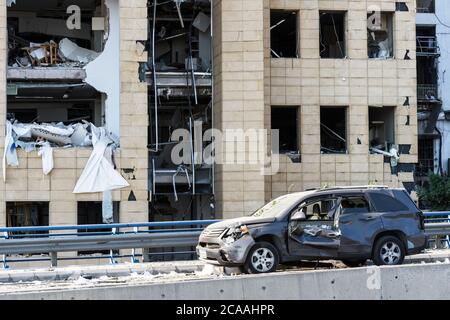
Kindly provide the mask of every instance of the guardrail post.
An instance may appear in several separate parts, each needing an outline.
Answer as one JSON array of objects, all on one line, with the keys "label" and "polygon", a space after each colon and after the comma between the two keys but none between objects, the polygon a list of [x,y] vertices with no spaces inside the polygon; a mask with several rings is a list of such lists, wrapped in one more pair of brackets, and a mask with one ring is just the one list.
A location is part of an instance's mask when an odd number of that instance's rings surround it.
[{"label": "guardrail post", "polygon": [[[131,263],[136,264],[134,263],[139,263],[139,261],[140,260],[136,259],[135,253],[136,255],[136,250],[134,247],[132,250]],[[135,234],[138,234],[138,227],[134,227],[133,230]]]},{"label": "guardrail post", "polygon": [[[117,263],[114,258],[114,252],[111,248],[110,253],[110,264],[117,264]],[[112,229],[112,233],[113,235],[117,234],[117,229],[115,228]]]},{"label": "guardrail post", "polygon": [[57,257],[58,253],[56,252],[50,252],[51,260],[51,267],[57,267],[58,265],[58,255]]},{"label": "guardrail post", "polygon": [[[5,269],[9,269],[9,267],[7,263],[7,256],[5,253],[2,257],[2,268]],[[3,234],[4,240],[9,239],[9,236],[8,232],[4,232]]]}]

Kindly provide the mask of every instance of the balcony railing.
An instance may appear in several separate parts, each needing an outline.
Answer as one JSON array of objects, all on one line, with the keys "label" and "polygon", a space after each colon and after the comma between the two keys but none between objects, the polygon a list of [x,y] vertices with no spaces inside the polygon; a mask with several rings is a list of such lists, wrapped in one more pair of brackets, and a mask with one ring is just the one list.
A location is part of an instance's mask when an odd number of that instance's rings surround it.
[{"label": "balcony railing", "polygon": [[440,54],[439,46],[438,45],[437,38],[434,36],[417,36],[416,39],[416,46],[417,56],[436,56]]},{"label": "balcony railing", "polygon": [[427,84],[418,84],[417,87],[417,97],[419,101],[423,101],[432,103],[434,102],[438,102],[440,101],[438,95],[438,87],[437,85]]}]

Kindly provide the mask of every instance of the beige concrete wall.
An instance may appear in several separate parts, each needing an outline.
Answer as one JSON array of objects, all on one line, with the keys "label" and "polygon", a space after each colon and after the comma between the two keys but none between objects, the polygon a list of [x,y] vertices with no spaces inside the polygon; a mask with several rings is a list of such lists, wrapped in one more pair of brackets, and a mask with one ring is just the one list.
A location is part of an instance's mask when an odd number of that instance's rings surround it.
[{"label": "beige concrete wall", "polygon": [[[270,8],[277,9],[300,10],[300,59],[276,59],[270,58],[269,46],[265,48],[265,58],[270,69],[270,75],[265,78],[269,93],[266,113],[270,114],[270,105],[292,105],[300,107],[302,164],[294,164],[285,156],[280,173],[272,177],[271,192],[272,197],[289,192],[325,186],[343,185],[380,184],[392,186],[402,186],[402,182],[413,182],[413,173],[402,173],[392,176],[389,164],[384,163],[383,155],[369,155],[368,106],[395,106],[395,139],[397,144],[408,144],[412,146],[410,155],[402,155],[400,162],[405,163],[417,163],[416,63],[415,58],[415,1],[408,1],[409,12],[395,12],[395,1],[281,1],[271,0]],[[340,10],[347,11],[347,59],[320,59],[319,44],[319,10]],[[347,106],[348,155],[320,155],[320,106]],[[380,60],[367,58],[367,14],[373,6],[378,6],[383,11],[394,13],[394,59]],[[406,96],[410,96],[410,107],[403,107]],[[406,50],[410,50],[411,60],[403,60]],[[267,42],[270,46],[270,33],[266,32]],[[410,116],[410,125],[406,126],[407,116]],[[269,26],[270,20],[266,19],[265,28]],[[270,128],[270,121],[265,125]]]},{"label": "beige concrete wall", "polygon": [[[118,0],[120,5],[120,23],[121,27],[120,56],[121,83],[120,119],[121,147],[115,154],[115,159],[120,173],[123,168],[135,168],[135,174],[136,180],[129,180],[131,187],[113,192],[113,201],[121,201],[120,210],[120,222],[137,222],[148,221],[148,184],[147,177],[148,165],[147,142],[147,84],[139,82],[138,63],[147,61],[147,52],[139,56],[136,47],[136,40],[147,40],[147,1],[143,0],[126,1]],[[0,226],[6,225],[5,208],[5,201],[50,201],[50,225],[77,224],[77,201],[102,201],[102,194],[92,194],[74,195],[72,191],[85,166],[93,148],[72,148],[70,149],[54,149],[54,169],[49,176],[44,176],[42,172],[42,162],[36,151],[27,154],[19,149],[18,155],[20,166],[17,168],[7,167],[6,184],[1,178],[0,185]],[[0,0],[0,120],[0,152],[3,156],[6,109],[6,80],[7,48],[6,21],[6,7],[5,0]],[[128,199],[131,189],[138,200],[130,203]],[[105,68],[105,76],[108,76]]]},{"label": "beige concrete wall", "polygon": [[[265,178],[253,173],[249,182],[246,178],[246,170],[242,168],[219,168],[216,182],[217,196],[219,202],[218,211],[226,217],[231,217],[249,213],[254,207],[245,204],[261,203],[262,196],[266,201],[281,194],[329,185],[358,185],[371,183],[402,187],[402,182],[413,182],[413,173],[402,173],[392,176],[390,165],[384,162],[383,155],[369,155],[368,106],[395,106],[396,144],[408,144],[412,146],[410,155],[401,155],[401,163],[417,163],[417,118],[415,40],[415,1],[406,1],[409,12],[395,12],[395,0],[374,1],[356,0],[351,1],[293,0],[261,0],[257,1],[227,1],[225,6],[220,0],[215,8],[215,108],[217,127],[228,127],[227,115],[232,115],[232,126],[247,128],[249,124],[259,128],[262,122],[248,121],[250,116],[261,121],[261,108],[264,104],[264,128],[271,129],[270,116],[271,106],[298,106],[300,110],[300,145],[303,163],[295,164],[282,155],[279,174]],[[300,59],[272,59],[270,53],[270,9],[299,10]],[[321,155],[320,150],[320,106],[347,106],[348,155]],[[383,11],[394,13],[394,59],[383,60],[367,59],[367,13],[372,10],[372,6],[378,6]],[[319,38],[319,10],[347,10],[346,59],[320,59]],[[259,97],[249,103],[246,99],[246,88],[261,89],[254,82],[243,85],[242,78],[259,79],[261,69],[245,70],[244,56],[261,57],[261,44],[263,47],[264,101]],[[250,192],[238,192],[248,183],[258,187]],[[249,26],[253,28],[255,41],[249,41]],[[258,36],[262,24],[256,20],[263,18],[263,39]],[[410,97],[410,107],[403,106],[406,96]],[[403,60],[407,49],[412,60]],[[407,117],[410,116],[410,125],[406,127]],[[245,17],[252,19],[242,24]],[[254,67],[261,67],[255,60]],[[230,81],[233,87],[227,86]]]},{"label": "beige concrete wall", "polygon": [[[214,44],[214,88],[215,92],[214,101],[214,127],[223,131],[229,129],[264,129],[264,123],[264,31],[263,26],[264,0],[218,0],[213,2]],[[216,215],[228,218],[240,216],[245,212],[252,212],[264,203],[264,176],[259,175],[260,167],[256,165],[217,165],[216,170]]]}]

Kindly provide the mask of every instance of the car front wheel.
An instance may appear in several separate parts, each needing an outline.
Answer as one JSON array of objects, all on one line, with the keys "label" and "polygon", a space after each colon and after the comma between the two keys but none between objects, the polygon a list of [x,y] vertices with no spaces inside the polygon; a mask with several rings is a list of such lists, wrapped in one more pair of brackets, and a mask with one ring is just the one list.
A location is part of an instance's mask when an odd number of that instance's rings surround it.
[{"label": "car front wheel", "polygon": [[382,265],[400,265],[403,263],[405,255],[405,248],[401,240],[394,236],[384,236],[379,239],[376,243],[374,248],[373,259],[374,263],[379,266]]},{"label": "car front wheel", "polygon": [[257,242],[250,251],[247,258],[244,268],[245,272],[254,274],[275,272],[279,264],[279,255],[277,250],[271,243],[265,242]]}]

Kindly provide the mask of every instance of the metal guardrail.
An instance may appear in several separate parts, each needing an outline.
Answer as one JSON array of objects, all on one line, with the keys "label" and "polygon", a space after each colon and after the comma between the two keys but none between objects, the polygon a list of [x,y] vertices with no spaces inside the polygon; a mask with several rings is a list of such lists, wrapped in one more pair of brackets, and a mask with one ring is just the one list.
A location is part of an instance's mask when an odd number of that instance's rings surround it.
[{"label": "metal guardrail", "polygon": [[[43,261],[51,261],[52,266],[57,266],[58,260],[99,259],[109,259],[111,263],[115,263],[115,258],[131,257],[132,263],[136,263],[142,254],[136,254],[136,249],[169,248],[179,248],[196,246],[198,238],[204,227],[218,221],[214,220],[202,220],[200,221],[186,221],[124,224],[55,226],[39,227],[0,228],[0,253],[3,257],[0,263],[4,268],[8,268],[8,262]],[[58,258],[58,252],[93,251],[109,251],[109,255],[85,257],[79,256],[68,258]],[[22,254],[49,254],[50,258],[31,258],[16,260],[8,259],[8,255],[20,255]],[[113,252],[122,249],[132,249],[131,255],[120,255]],[[185,254],[190,252],[178,252]],[[177,254],[176,251],[169,254]]]},{"label": "metal guardrail", "polygon": [[[116,263],[114,258],[131,258],[132,263],[138,262],[138,257],[144,256],[149,253],[137,254],[135,249],[174,248],[184,248],[197,246],[198,238],[204,227],[216,222],[218,220],[202,220],[196,221],[161,222],[149,223],[94,225],[53,226],[39,227],[0,228],[0,254],[3,258],[0,262],[7,269],[10,262],[51,261],[52,266],[57,266],[58,260],[109,259],[111,263]],[[436,241],[444,241],[450,248],[450,212],[424,212],[426,234],[431,237],[437,237]],[[93,256],[58,257],[59,252],[74,252],[76,251],[109,251],[109,255]],[[21,255],[48,254],[47,258],[28,257],[20,260],[8,259],[8,255]],[[120,255],[113,252],[122,249],[132,249],[131,255]],[[171,252],[167,254],[188,253],[194,253],[191,251],[186,252]]]},{"label": "metal guardrail", "polygon": [[447,246],[447,248],[450,248],[450,212],[425,212],[425,226],[426,234],[431,237],[430,241],[432,242],[434,241],[440,245],[444,242]]}]

